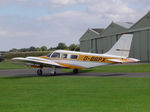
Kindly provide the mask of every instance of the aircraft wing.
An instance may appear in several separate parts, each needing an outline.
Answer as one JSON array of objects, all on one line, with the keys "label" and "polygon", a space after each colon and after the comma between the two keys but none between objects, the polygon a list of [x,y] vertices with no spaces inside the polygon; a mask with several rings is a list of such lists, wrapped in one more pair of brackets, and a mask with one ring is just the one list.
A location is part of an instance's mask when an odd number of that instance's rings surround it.
[{"label": "aircraft wing", "polygon": [[24,62],[30,64],[35,64],[42,65],[40,64],[44,65],[49,66],[54,66],[63,67],[63,66],[51,60],[46,59],[38,57],[27,57],[25,58],[19,57],[11,59],[15,61]]}]

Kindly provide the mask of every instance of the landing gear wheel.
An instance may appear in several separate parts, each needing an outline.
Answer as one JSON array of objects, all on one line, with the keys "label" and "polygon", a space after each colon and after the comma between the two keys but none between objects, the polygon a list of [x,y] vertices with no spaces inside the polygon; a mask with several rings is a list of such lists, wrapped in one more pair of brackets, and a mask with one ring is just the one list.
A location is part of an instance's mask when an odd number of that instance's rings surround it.
[{"label": "landing gear wheel", "polygon": [[43,73],[41,69],[38,69],[37,71],[37,75],[40,76],[42,76]]},{"label": "landing gear wheel", "polygon": [[77,74],[79,72],[78,69],[73,69],[73,73]]},{"label": "landing gear wheel", "polygon": [[56,70],[53,75],[55,76],[56,74]]}]

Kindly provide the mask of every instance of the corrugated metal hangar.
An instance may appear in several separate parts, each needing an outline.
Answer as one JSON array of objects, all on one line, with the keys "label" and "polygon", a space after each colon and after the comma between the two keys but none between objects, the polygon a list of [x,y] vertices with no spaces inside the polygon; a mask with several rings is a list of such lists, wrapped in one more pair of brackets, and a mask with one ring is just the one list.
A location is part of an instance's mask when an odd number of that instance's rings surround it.
[{"label": "corrugated metal hangar", "polygon": [[135,58],[139,59],[144,62],[150,61],[150,10],[147,14],[134,24],[129,22],[113,22],[105,29],[92,29],[92,28],[87,30],[80,39],[80,51],[86,52],[103,53],[107,52],[115,43],[120,37],[122,34],[127,33],[131,33],[134,35],[131,47],[130,55],[129,57]]}]

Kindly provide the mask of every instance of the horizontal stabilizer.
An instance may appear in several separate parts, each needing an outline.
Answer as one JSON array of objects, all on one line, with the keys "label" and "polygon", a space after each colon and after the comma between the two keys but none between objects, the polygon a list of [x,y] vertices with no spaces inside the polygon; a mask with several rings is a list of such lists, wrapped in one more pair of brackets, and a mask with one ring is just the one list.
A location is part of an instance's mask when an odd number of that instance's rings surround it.
[{"label": "horizontal stabilizer", "polygon": [[125,59],[121,60],[123,59],[109,59],[107,60],[113,62],[118,63],[130,63],[139,62],[140,60],[133,58],[129,58]]},{"label": "horizontal stabilizer", "polygon": [[123,61],[118,59],[108,59],[108,61],[119,63],[123,63]]}]

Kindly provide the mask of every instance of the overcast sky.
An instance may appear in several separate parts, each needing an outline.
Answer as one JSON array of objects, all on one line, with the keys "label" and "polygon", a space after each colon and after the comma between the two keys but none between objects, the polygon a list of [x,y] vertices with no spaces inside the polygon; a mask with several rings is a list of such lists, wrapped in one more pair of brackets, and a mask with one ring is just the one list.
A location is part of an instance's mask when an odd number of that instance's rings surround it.
[{"label": "overcast sky", "polygon": [[63,42],[69,45],[73,43],[79,43],[78,40],[88,28],[106,28],[112,21],[119,22],[117,21],[126,22],[135,22],[146,14],[150,8],[150,0],[0,0],[0,51],[3,50],[5,51],[14,48],[26,48],[31,46],[40,47],[44,45],[48,47],[48,48],[56,46],[59,42]]}]

